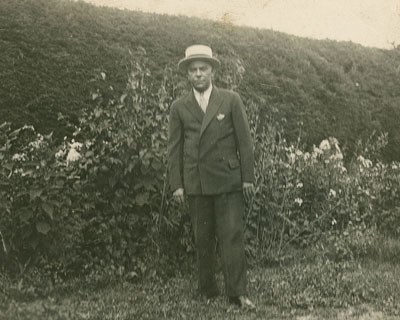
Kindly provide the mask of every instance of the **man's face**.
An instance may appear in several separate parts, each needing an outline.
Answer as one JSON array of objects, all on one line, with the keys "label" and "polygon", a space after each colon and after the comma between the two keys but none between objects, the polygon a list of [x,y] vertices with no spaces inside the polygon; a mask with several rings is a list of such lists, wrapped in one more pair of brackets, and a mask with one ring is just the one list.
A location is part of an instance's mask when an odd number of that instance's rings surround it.
[{"label": "man's face", "polygon": [[202,61],[194,61],[189,64],[188,69],[188,79],[192,86],[194,88],[198,91],[201,92],[205,91],[210,85],[214,74],[211,64],[207,62]]}]

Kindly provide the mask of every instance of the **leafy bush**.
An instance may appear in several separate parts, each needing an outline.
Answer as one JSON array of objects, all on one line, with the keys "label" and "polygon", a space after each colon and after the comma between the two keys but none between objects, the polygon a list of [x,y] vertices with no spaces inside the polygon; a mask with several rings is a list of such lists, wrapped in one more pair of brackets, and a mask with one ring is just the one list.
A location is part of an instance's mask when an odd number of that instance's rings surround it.
[{"label": "leafy bush", "polygon": [[56,261],[60,263],[68,264],[70,258],[77,255],[82,238],[81,229],[85,198],[85,194],[81,193],[82,183],[78,171],[73,167],[61,162],[55,155],[57,146],[53,142],[51,135],[43,136],[35,131],[34,127],[26,125],[19,129],[12,131],[9,123],[5,123],[0,126],[0,157],[2,164],[0,171],[1,180],[0,199],[1,218],[0,228],[3,244],[3,250],[7,255],[8,267],[22,273],[29,264],[38,264],[45,255],[47,261]]},{"label": "leafy bush", "polygon": [[[93,81],[92,101],[79,117],[78,126],[69,122],[67,116],[59,115],[59,121],[73,129],[73,134],[58,144],[51,135],[43,136],[27,125],[13,131],[7,122],[0,127],[0,158],[2,162],[0,192],[0,233],[3,246],[4,266],[22,273],[30,265],[43,266],[50,271],[64,276],[69,272],[82,273],[91,272],[136,279],[143,275],[168,274],[181,270],[186,253],[193,251],[192,237],[186,207],[180,207],[172,202],[167,184],[166,155],[168,108],[174,98],[186,90],[182,78],[166,67],[162,78],[152,76],[146,51],[139,47],[131,56],[126,65],[128,76],[126,87],[122,93],[114,89],[113,83],[105,72],[100,72]],[[400,165],[396,163],[386,164],[379,161],[379,154],[387,142],[385,135],[378,136],[359,146],[353,159],[346,163],[337,138],[329,137],[308,151],[302,145],[301,135],[294,146],[285,139],[283,129],[270,118],[266,120],[259,103],[248,100],[246,106],[255,145],[256,173],[256,194],[247,206],[246,215],[247,252],[255,257],[271,252],[281,255],[288,246],[309,247],[319,242],[321,254],[338,262],[365,254],[377,230],[389,231],[396,237],[399,229],[393,225],[398,221]],[[239,87],[245,71],[242,61],[234,51],[222,58],[223,76],[216,80],[227,88]]]},{"label": "leafy bush", "polygon": [[[20,272],[29,263],[37,264],[42,257],[47,262],[53,262],[63,267],[81,272],[95,268],[101,268],[115,274],[124,274],[127,269],[132,277],[147,271],[151,262],[143,262],[152,250],[160,257],[166,251],[165,240],[169,239],[171,255],[176,251],[171,238],[176,239],[177,232],[182,216],[178,209],[172,214],[166,181],[165,160],[167,110],[171,96],[167,95],[164,83],[150,82],[151,74],[140,59],[143,53],[142,49],[136,52],[137,58],[129,67],[130,72],[126,90],[122,96],[116,96],[111,85],[106,87],[110,92],[92,92],[95,107],[84,112],[71,140],[66,137],[61,145],[56,145],[51,136],[37,135],[33,127],[28,125],[12,132],[8,123],[1,125],[1,143],[2,175],[1,202],[2,209],[6,214],[1,215],[2,236],[7,244],[7,256],[20,266]],[[106,83],[106,74],[100,73],[98,82]],[[60,120],[68,122],[67,118],[60,116]]]},{"label": "leafy bush", "polygon": [[[359,143],[358,156],[346,163],[337,139],[330,137],[322,141],[318,147],[314,146],[310,152],[301,147],[301,136],[296,145],[290,144],[284,139],[282,130],[273,123],[260,121],[258,106],[250,103],[249,115],[255,143],[257,191],[255,198],[248,208],[247,221],[253,254],[256,254],[254,249],[272,249],[279,254],[288,245],[308,246],[323,239],[336,242],[334,252],[343,258],[352,256],[351,244],[346,240],[356,238],[379,225],[383,231],[394,220],[398,219],[396,208],[399,204],[397,196],[399,173],[397,163],[385,164],[378,160],[378,155],[387,143],[386,135],[374,136],[364,144]],[[374,164],[367,155],[376,160]],[[393,194],[388,194],[389,190],[393,190]]]},{"label": "leafy bush", "polygon": [[[85,219],[87,223],[84,230],[86,253],[93,258],[92,263],[111,268],[132,270],[139,266],[139,271],[144,272],[147,267],[141,259],[152,251],[159,255],[167,250],[174,250],[174,246],[168,249],[164,246],[165,240],[172,236],[172,226],[180,226],[181,214],[172,215],[166,179],[165,151],[166,153],[168,107],[171,97],[167,93],[165,80],[161,83],[151,82],[151,74],[143,62],[145,51],[140,49],[129,67],[130,73],[125,92],[121,95],[105,100],[101,92],[92,94],[96,108],[86,112],[80,119],[80,124],[75,133],[76,138],[84,140],[87,147],[79,161],[80,170],[87,180],[87,186],[91,191],[91,199],[92,207],[86,213]],[[104,73],[101,81],[107,81]]]}]

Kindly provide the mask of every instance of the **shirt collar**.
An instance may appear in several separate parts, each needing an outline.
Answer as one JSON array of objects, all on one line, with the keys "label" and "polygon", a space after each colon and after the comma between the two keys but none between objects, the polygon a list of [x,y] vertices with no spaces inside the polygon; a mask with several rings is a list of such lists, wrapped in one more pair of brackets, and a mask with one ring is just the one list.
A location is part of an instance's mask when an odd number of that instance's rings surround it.
[{"label": "shirt collar", "polygon": [[[207,102],[209,101],[213,86],[212,85],[211,83],[210,86],[203,92],[204,96],[204,98],[205,98]],[[200,92],[193,88],[193,90],[196,100],[199,101],[201,93]]]}]

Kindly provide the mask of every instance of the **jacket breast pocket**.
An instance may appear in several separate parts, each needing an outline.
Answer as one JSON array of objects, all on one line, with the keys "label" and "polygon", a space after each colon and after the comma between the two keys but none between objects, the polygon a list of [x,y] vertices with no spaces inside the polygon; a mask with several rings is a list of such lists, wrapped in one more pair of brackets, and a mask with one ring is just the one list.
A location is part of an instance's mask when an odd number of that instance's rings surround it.
[{"label": "jacket breast pocket", "polygon": [[232,169],[238,168],[240,165],[240,163],[238,159],[230,159],[228,160],[229,166]]}]

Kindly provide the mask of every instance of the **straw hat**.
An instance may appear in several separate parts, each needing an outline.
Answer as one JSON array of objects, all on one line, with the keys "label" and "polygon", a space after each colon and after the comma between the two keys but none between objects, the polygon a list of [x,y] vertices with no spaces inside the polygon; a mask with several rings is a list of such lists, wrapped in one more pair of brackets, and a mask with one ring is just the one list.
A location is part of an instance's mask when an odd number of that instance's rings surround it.
[{"label": "straw hat", "polygon": [[213,57],[212,50],[209,46],[203,45],[193,45],[188,47],[185,51],[185,58],[181,59],[178,64],[178,69],[182,71],[186,70],[188,65],[193,61],[198,60],[205,61],[210,63],[214,69],[218,68],[220,66],[220,62],[217,58]]}]

